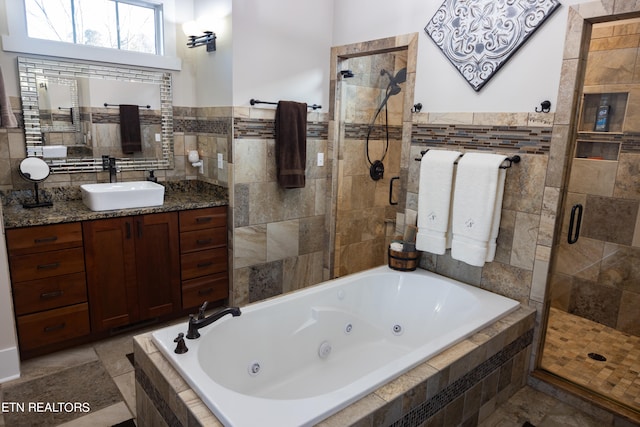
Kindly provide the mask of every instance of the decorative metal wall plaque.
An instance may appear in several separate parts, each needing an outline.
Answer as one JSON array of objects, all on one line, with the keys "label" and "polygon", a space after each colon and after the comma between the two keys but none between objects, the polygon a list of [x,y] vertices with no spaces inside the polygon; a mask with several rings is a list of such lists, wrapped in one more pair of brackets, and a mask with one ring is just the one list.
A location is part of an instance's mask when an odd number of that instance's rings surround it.
[{"label": "decorative metal wall plaque", "polygon": [[425,27],[426,32],[449,60],[476,91],[480,90],[489,80],[561,4],[556,0],[445,0]]}]

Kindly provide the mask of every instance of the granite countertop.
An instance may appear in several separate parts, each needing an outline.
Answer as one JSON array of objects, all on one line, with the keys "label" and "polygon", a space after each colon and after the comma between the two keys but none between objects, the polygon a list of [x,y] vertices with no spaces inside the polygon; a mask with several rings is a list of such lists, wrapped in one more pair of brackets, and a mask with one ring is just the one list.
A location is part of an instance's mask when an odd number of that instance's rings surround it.
[{"label": "granite countertop", "polygon": [[90,220],[145,214],[195,209],[228,205],[228,192],[226,188],[200,181],[181,181],[177,182],[159,182],[166,187],[163,206],[103,211],[91,211],[82,201],[79,187],[62,187],[55,189],[40,189],[40,201],[53,201],[53,206],[49,207],[29,208],[22,208],[23,201],[33,202],[32,192],[28,191],[8,192],[1,194],[3,203],[3,221],[6,229]]}]

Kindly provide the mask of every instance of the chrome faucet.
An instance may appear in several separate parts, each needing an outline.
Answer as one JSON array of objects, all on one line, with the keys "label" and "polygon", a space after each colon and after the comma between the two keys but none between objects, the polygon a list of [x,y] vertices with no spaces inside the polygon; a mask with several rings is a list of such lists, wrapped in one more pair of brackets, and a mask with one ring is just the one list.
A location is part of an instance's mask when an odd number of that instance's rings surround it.
[{"label": "chrome faucet", "polygon": [[108,159],[109,179],[109,183],[113,183],[117,182],[117,172],[120,172],[119,171],[116,165],[116,159],[113,157],[109,157]]},{"label": "chrome faucet", "polygon": [[205,302],[199,310],[197,317],[193,314],[189,315],[188,331],[186,337],[188,339],[196,339],[200,337],[199,329],[207,326],[213,323],[228,314],[231,314],[235,317],[242,315],[239,307],[226,307],[212,314],[208,318],[203,315],[209,302]]}]

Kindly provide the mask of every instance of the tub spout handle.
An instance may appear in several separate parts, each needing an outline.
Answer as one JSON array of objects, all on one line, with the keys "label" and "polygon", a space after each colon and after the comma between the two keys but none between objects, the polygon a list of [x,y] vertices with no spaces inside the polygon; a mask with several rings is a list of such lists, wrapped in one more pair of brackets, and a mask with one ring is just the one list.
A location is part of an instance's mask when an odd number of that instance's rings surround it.
[{"label": "tub spout handle", "polygon": [[178,354],[183,354],[187,352],[188,350],[184,340],[184,335],[183,333],[179,333],[177,337],[173,341],[177,343],[177,348],[173,351]]},{"label": "tub spout handle", "polygon": [[205,312],[207,308],[208,304],[208,301],[205,301],[199,309],[197,319],[200,320],[205,318]]}]

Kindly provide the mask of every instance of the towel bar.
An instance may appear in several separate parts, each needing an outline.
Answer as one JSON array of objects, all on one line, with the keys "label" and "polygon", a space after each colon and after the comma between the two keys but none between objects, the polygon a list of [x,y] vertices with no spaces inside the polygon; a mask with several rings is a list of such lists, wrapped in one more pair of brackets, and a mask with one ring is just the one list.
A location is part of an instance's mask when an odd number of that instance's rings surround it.
[{"label": "towel bar", "polygon": [[[251,99],[250,101],[250,105],[261,104],[265,104],[276,105],[279,103],[275,102],[272,102],[262,101],[255,99]],[[308,105],[308,108],[310,108],[314,110],[322,108],[322,106],[320,105],[314,104],[312,105]]]},{"label": "towel bar", "polygon": [[[111,106],[115,107],[121,105],[119,104],[110,104],[105,102],[104,105],[106,107],[111,107]],[[149,105],[141,105],[138,107],[142,108],[146,108],[148,109],[152,107]]]},{"label": "towel bar", "polygon": [[[514,156],[506,158],[504,161],[509,163],[505,165],[502,165],[498,168],[502,169],[506,169],[511,167],[513,163],[517,164],[521,161],[521,157],[518,155],[514,155]],[[419,154],[421,154],[421,158],[416,158],[415,161],[420,161],[422,160],[422,156],[429,150],[424,150]],[[454,163],[457,164],[457,162]]]}]

